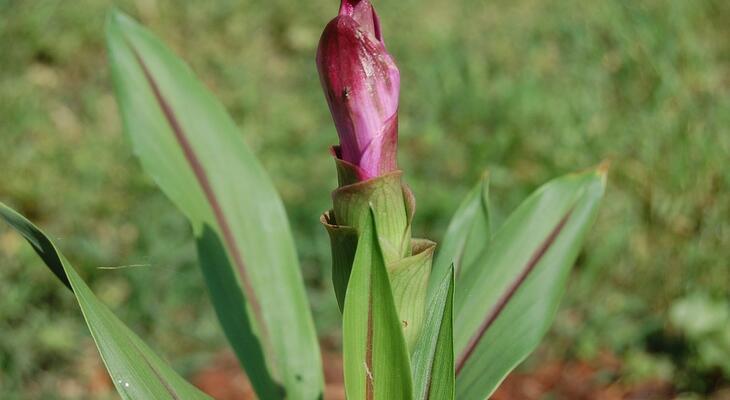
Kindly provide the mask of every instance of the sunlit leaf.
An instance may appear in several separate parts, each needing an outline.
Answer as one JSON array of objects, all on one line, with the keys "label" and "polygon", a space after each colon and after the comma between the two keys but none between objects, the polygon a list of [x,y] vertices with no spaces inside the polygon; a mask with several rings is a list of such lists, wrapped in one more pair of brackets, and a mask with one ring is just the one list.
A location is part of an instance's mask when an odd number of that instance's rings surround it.
[{"label": "sunlit leaf", "polygon": [[373,213],[368,223],[361,231],[345,298],[343,317],[343,350],[346,393],[349,400],[371,399],[380,400],[401,399],[405,400],[413,398],[409,357],[392,294],[384,260],[375,229]]},{"label": "sunlit leaf", "polygon": [[211,399],[182,378],[150,349],[147,345],[122,322],[100,301],[46,235],[38,228],[22,216],[0,202],[0,217],[25,238],[54,274],[74,293],[97,347],[117,390],[123,399],[137,400],[142,399]]},{"label": "sunlit leaf", "polygon": [[448,270],[437,287],[427,309],[423,329],[413,354],[414,395],[416,400],[445,400],[454,399],[455,384],[454,367],[453,334],[453,307],[454,273],[453,267]]},{"label": "sunlit leaf", "polygon": [[468,194],[459,207],[452,218],[442,241],[439,246],[430,280],[429,292],[434,291],[443,276],[453,266],[457,278],[463,275],[468,268],[471,267],[487,246],[491,237],[492,225],[489,198],[489,175],[485,173],[480,180]]},{"label": "sunlit leaf", "polygon": [[458,282],[454,305],[455,320],[454,333],[454,346],[456,354],[456,397],[460,399],[485,399],[492,393],[507,374],[535,348],[553,320],[568,276],[588,230],[595,218],[605,185],[605,173],[602,169],[563,177],[550,182],[533,193],[505,222],[494,235],[483,253]]},{"label": "sunlit leaf", "polygon": [[125,129],[144,168],[172,201],[190,219],[197,242],[201,266],[219,319],[229,340],[260,398],[316,399],[322,396],[323,379],[317,340],[284,207],[272,183],[245,143],[241,134],[222,106],[195,77],[189,68],[149,32],[121,13],[113,12],[107,22],[107,40],[113,79]]},{"label": "sunlit leaf", "polygon": [[422,239],[413,239],[412,243],[413,255],[394,262],[387,266],[393,297],[408,349],[412,350],[420,334],[423,323],[429,275],[432,267],[432,259],[436,243]]}]

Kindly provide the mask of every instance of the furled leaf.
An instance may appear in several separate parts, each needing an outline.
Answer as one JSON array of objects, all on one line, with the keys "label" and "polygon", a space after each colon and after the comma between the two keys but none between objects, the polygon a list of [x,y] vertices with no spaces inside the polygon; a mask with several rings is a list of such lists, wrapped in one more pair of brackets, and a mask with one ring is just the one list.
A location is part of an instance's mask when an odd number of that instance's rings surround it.
[{"label": "furled leaf", "polygon": [[96,297],[91,290],[46,235],[38,228],[22,216],[0,202],[0,216],[21,235],[25,238],[50,269],[75,295],[85,319],[115,386],[123,399],[211,399],[209,397],[183,379],[168,365],[161,359],[102,303]]},{"label": "furled leaf", "polygon": [[189,68],[149,32],[121,13],[113,11],[107,24],[107,39],[113,79],[125,129],[144,168],[172,201],[190,219],[197,242],[201,266],[219,319],[229,340],[261,399],[315,399],[321,397],[323,382],[318,344],[284,207],[271,181],[244,142],[240,133],[221,105],[195,77]]},{"label": "furled leaf", "polygon": [[433,292],[439,284],[441,279],[449,269],[453,266],[457,278],[463,275],[477,260],[488,244],[491,236],[492,225],[489,198],[489,175],[485,173],[480,180],[468,194],[459,207],[452,218],[437,253],[429,286],[429,293]]},{"label": "furled leaf", "polygon": [[605,185],[605,170],[569,175],[550,182],[533,193],[505,222],[492,238],[479,263],[472,266],[460,279],[454,305],[455,318],[454,343],[456,354],[456,398],[468,400],[487,398],[510,371],[534,349],[554,318],[570,269],[578,254],[588,230],[595,218]]},{"label": "furled leaf", "polygon": [[343,350],[346,393],[349,400],[380,400],[401,399],[406,400],[412,398],[412,384],[408,353],[393,299],[384,259],[377,236],[372,210],[370,219],[361,229],[354,261],[345,298],[343,317]]},{"label": "furled leaf", "polygon": [[413,354],[413,377],[415,400],[453,400],[455,387],[453,339],[453,309],[454,271],[452,266],[443,277],[436,289],[428,307],[423,329]]},{"label": "furled leaf", "polygon": [[[336,218],[336,224],[340,226],[350,226],[357,229],[368,220],[371,202],[375,208],[380,244],[387,264],[400,259],[410,254],[411,247],[410,238],[410,218],[406,191],[402,182],[402,171],[393,171],[375,178],[339,187],[332,193],[333,205],[333,214]],[[343,168],[339,168],[340,174]]]}]

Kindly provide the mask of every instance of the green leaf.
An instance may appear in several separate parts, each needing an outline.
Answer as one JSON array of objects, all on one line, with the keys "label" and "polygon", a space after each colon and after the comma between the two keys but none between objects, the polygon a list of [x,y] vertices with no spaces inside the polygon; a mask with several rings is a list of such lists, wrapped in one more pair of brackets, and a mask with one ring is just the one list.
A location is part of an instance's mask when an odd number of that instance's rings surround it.
[{"label": "green leaf", "polygon": [[413,354],[413,376],[415,399],[420,400],[445,400],[454,399],[455,384],[453,338],[453,303],[454,281],[454,270],[452,266],[442,278],[427,309],[427,313],[422,332]]},{"label": "green leaf", "polygon": [[489,197],[489,175],[485,173],[480,180],[464,199],[452,218],[450,222],[445,235],[437,253],[429,286],[429,293],[433,292],[439,284],[441,279],[453,265],[457,279],[463,275],[475,262],[487,246],[490,240],[492,227]]},{"label": "green leaf", "polygon": [[376,218],[380,244],[387,264],[410,254],[410,226],[409,211],[403,184],[401,171],[393,171],[378,177],[339,187],[332,193],[333,205],[333,212],[338,226],[349,226],[359,230],[361,225],[368,222],[370,211],[371,202],[377,211]]},{"label": "green leaf", "polygon": [[357,230],[353,227],[335,224],[333,212],[329,211],[322,214],[320,221],[327,231],[330,238],[332,265],[332,280],[333,286],[340,311],[342,312],[344,308],[344,301],[347,287],[357,246]]},{"label": "green leaf", "polygon": [[168,365],[161,359],[102,303],[96,297],[91,290],[46,235],[38,228],[22,216],[0,202],[0,216],[27,240],[53,273],[74,293],[97,347],[117,390],[123,399],[211,399],[203,393],[183,379]]},{"label": "green leaf", "polygon": [[421,331],[424,317],[429,276],[431,271],[433,254],[436,244],[428,240],[422,239],[411,240],[412,256],[401,259],[391,263],[386,267],[388,272],[394,301],[403,332],[408,350],[413,349]]},{"label": "green leaf", "polygon": [[107,39],[113,79],[125,129],[144,168],[172,201],[190,219],[197,242],[202,270],[221,325],[260,398],[271,399],[313,399],[322,397],[323,381],[318,344],[284,207],[271,181],[244,142],[242,136],[222,106],[195,77],[189,68],[149,32],[120,12],[112,12],[107,24]]},{"label": "green leaf", "polygon": [[362,226],[347,290],[343,315],[343,351],[345,386],[348,400],[365,399],[369,400],[412,399],[412,385],[408,353],[393,298],[383,255],[377,236],[374,220],[374,211],[371,211],[370,219]]},{"label": "green leaf", "polygon": [[483,399],[490,396],[505,376],[535,348],[553,320],[571,268],[578,254],[588,230],[595,218],[605,185],[605,170],[569,175],[550,182],[533,193],[505,222],[490,241],[478,264],[471,267],[461,278],[455,298],[454,346],[456,351],[457,399]]}]

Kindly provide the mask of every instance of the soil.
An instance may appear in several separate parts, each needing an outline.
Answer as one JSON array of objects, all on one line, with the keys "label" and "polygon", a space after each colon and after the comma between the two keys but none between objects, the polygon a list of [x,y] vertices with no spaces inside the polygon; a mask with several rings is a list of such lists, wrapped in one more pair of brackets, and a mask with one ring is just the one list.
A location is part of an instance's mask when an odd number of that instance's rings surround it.
[{"label": "soil", "polygon": [[[631,384],[623,383],[620,378],[621,364],[617,357],[606,354],[591,362],[575,361],[554,361],[546,363],[533,371],[512,373],[492,397],[493,400],[534,400],[547,398],[573,400],[660,400],[677,398],[671,382],[651,381]],[[250,384],[241,370],[234,355],[230,353],[222,353],[206,368],[194,376],[193,383],[218,400],[249,400],[256,399]],[[333,351],[326,351],[322,354],[326,380],[325,400],[345,400],[343,380],[341,355]],[[715,400],[730,400],[730,389],[715,393],[710,399]]]}]

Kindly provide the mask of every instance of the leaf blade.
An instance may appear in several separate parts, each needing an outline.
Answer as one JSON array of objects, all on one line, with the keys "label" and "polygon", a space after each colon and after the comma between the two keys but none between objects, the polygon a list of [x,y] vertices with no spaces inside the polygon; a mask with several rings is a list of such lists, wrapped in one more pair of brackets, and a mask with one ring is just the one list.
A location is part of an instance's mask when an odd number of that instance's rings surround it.
[{"label": "leaf blade", "polygon": [[100,301],[50,240],[42,231],[21,215],[0,202],[0,217],[27,240],[53,273],[74,293],[86,322],[106,367],[119,394],[125,399],[153,398],[158,399],[211,399],[182,378],[159,357]]},{"label": "leaf blade", "polygon": [[457,280],[470,267],[489,242],[492,229],[492,220],[489,199],[489,176],[486,172],[479,181],[470,191],[462,202],[450,221],[443,239],[439,247],[434,264],[434,268],[429,285],[429,293],[435,289],[449,269],[453,266]]},{"label": "leaf blade", "polygon": [[363,399],[367,400],[406,399],[412,398],[412,386],[408,353],[393,298],[382,252],[377,236],[372,209],[369,221],[359,233],[358,244],[345,298],[343,317],[343,349],[345,384],[348,399],[353,400]]},{"label": "leaf blade", "polygon": [[127,134],[145,170],[191,222],[198,246],[201,265],[217,315],[241,363],[248,373],[259,396],[263,398],[319,398],[323,391],[323,379],[317,340],[284,207],[272,183],[241,137],[235,125],[222,106],[196,78],[190,69],[149,32],[121,13],[111,14],[107,24],[107,41],[117,97]]},{"label": "leaf blade", "polygon": [[413,354],[414,395],[417,400],[443,400],[454,399],[455,383],[453,339],[453,311],[454,271],[452,266],[444,277],[437,288],[427,310],[427,315],[423,330]]},{"label": "leaf blade", "polygon": [[457,355],[457,398],[484,398],[490,395],[509,372],[535,348],[551,323],[562,295],[567,277],[589,227],[595,218],[605,185],[605,172],[600,170],[566,176],[552,181],[537,190],[511,215],[495,235],[483,256],[482,264],[471,269],[463,278],[455,299],[455,347]]},{"label": "leaf blade", "polygon": [[432,259],[436,244],[430,241],[422,239],[414,239],[412,243],[413,255],[391,263],[387,267],[390,282],[390,286],[398,315],[409,351],[413,349],[419,337],[425,316],[425,311],[429,277],[432,265]]}]

